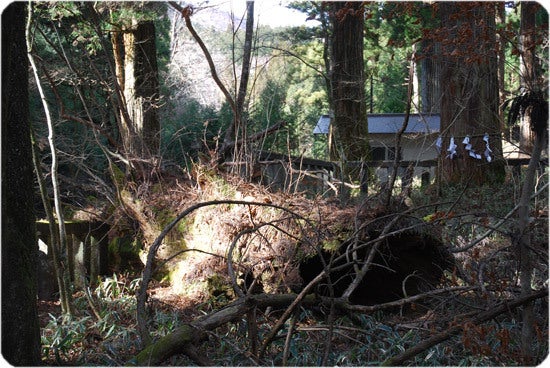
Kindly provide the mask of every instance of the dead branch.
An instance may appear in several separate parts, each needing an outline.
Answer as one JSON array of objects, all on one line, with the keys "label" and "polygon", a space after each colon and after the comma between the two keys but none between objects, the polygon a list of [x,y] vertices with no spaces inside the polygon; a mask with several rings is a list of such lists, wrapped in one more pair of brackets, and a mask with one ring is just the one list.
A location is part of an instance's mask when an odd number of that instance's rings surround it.
[{"label": "dead branch", "polygon": [[482,312],[470,320],[465,320],[461,323],[452,326],[446,330],[436,334],[398,355],[388,359],[381,364],[384,366],[400,366],[406,361],[426,350],[446,340],[452,336],[460,333],[463,329],[465,323],[472,323],[477,325],[492,319],[503,313],[507,312],[520,306],[540,298],[547,297],[549,290],[545,289],[540,291],[514,299],[505,301],[501,303],[497,306],[488,310]]},{"label": "dead branch", "polygon": [[177,2],[171,1],[169,3],[175,10],[179,12],[184,19],[187,27],[195,40],[199,45],[204,54],[210,68],[211,74],[218,87],[226,98],[232,109],[235,113],[237,111],[236,102],[222,82],[219,77],[216,70],[215,65],[211,56],[206,46],[200,37],[195,30],[192,24],[190,17],[192,13],[192,8],[189,6],[182,8]]},{"label": "dead branch", "polygon": [[[371,313],[375,311],[403,306],[410,303],[436,295],[454,292],[465,292],[478,289],[478,286],[459,286],[455,287],[451,287],[428,291],[424,293],[393,301],[380,304],[366,306],[364,305],[353,305],[341,298],[335,300],[336,305],[337,307],[351,311],[362,313]],[[329,303],[326,299],[322,297],[323,303]]]},{"label": "dead branch", "polygon": [[284,345],[282,361],[282,366],[288,366],[288,359],[290,352],[290,347],[292,339],[293,334],[296,329],[297,317],[299,310],[296,310],[292,315],[289,321],[289,325],[287,334]]},{"label": "dead branch", "polygon": [[[277,333],[289,317],[295,315],[298,304],[307,307],[318,306],[321,301],[313,294],[307,294],[312,287],[325,276],[322,274],[305,287],[299,295],[293,294],[260,294],[250,295],[240,298],[228,305],[213,313],[198,318],[194,321],[178,328],[168,335],[149,345],[126,364],[132,366],[157,365],[175,354],[186,354],[198,364],[203,365],[206,361],[197,360],[199,356],[191,354],[194,346],[206,338],[208,332],[227,323],[238,320],[259,308],[287,308],[263,342],[259,352],[259,361],[261,361],[267,347],[275,337]],[[354,306],[349,304],[341,299],[322,298],[322,303],[341,309],[347,309],[351,311],[368,312],[402,305],[429,296],[444,292],[465,291],[472,290],[474,287],[458,287],[438,290],[404,299],[399,301],[381,304],[377,306]],[[499,310],[499,314],[518,305],[514,300],[511,304],[505,304]],[[480,321],[493,318],[490,316]],[[249,320],[249,324],[256,321]]]},{"label": "dead branch", "polygon": [[[278,295],[258,294],[241,298],[216,312],[198,318],[193,322],[184,325],[178,328],[171,333],[163,337],[143,350],[135,357],[126,364],[131,366],[158,365],[165,360],[173,355],[186,352],[191,351],[190,347],[204,339],[206,336],[206,332],[240,318],[248,312],[256,308],[265,308],[269,306],[275,308],[281,308],[293,304],[297,299],[296,294],[284,294]],[[318,302],[314,295],[309,295],[301,299],[301,304],[311,306],[316,305]]]},{"label": "dead branch", "polygon": [[[395,224],[399,220],[406,215],[410,211],[406,211],[402,213],[396,214],[394,218],[386,224],[379,237],[375,240],[366,260],[361,269],[357,270],[354,279],[343,294],[342,296],[344,299],[348,299],[356,288],[360,284],[364,277],[371,267],[374,257],[379,247],[382,243],[384,238]],[[356,247],[355,250],[356,251],[361,247]]]},{"label": "dead branch", "polygon": [[246,142],[254,142],[262,139],[268,135],[282,128],[286,125],[286,121],[280,121],[267,128],[248,137],[240,139],[236,141],[230,141],[224,144],[222,150],[222,154],[229,149],[242,144]]},{"label": "dead branch", "polygon": [[[453,253],[457,253],[466,251],[471,248],[478,244],[489,236],[503,225],[507,221],[513,216],[520,207],[519,202],[515,207],[510,210],[499,222],[492,226],[487,228],[488,230],[465,246],[461,247],[450,248],[449,251]],[[529,201],[537,197],[541,194],[546,192],[548,188],[549,184],[545,183],[538,191],[531,195]]]},{"label": "dead branch", "polygon": [[386,208],[389,208],[393,189],[395,182],[397,174],[398,167],[401,160],[400,154],[401,146],[401,139],[404,132],[405,132],[408,125],[409,121],[411,106],[411,102],[413,95],[414,64],[415,55],[413,50],[413,54],[411,56],[411,61],[409,69],[408,88],[406,105],[405,110],[405,115],[403,123],[401,127],[397,132],[395,136],[395,145],[394,162],[392,174],[389,182],[387,195],[385,201]]},{"label": "dead branch", "polygon": [[284,217],[270,222],[263,222],[251,228],[246,229],[240,232],[236,235],[228,249],[227,254],[226,263],[227,261],[228,272],[232,285],[232,287],[238,297],[244,297],[245,295],[243,291],[238,285],[237,280],[237,276],[235,272],[235,268],[233,266],[233,252],[240,238],[250,233],[259,232],[260,229],[266,226],[270,226],[277,230],[281,233],[286,235],[290,238],[298,241],[302,240],[297,238],[276,224],[277,223],[285,221],[289,219],[289,217]]},{"label": "dead branch", "polygon": [[286,321],[297,307],[301,304],[303,305],[306,299],[315,296],[311,295],[307,295],[310,289],[312,288],[325,277],[327,271],[323,271],[313,280],[307,285],[304,288],[294,299],[290,304],[283,314],[269,333],[265,339],[261,347],[259,354],[259,359],[262,359],[268,346],[275,337],[278,332],[283,326]]}]

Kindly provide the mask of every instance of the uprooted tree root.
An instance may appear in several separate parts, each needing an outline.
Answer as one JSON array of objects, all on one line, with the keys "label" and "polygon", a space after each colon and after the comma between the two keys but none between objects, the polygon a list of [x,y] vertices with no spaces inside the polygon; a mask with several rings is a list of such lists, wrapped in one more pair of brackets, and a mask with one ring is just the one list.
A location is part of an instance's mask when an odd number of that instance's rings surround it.
[{"label": "uprooted tree root", "polygon": [[[294,217],[303,220],[312,227],[313,225],[310,221],[293,211],[282,206],[270,203],[254,202],[238,200],[213,200],[196,204],[186,209],[180,213],[163,230],[150,247],[148,252],[147,259],[142,276],[142,281],[137,294],[137,317],[138,329],[144,345],[150,344],[151,340],[147,325],[147,315],[146,311],[147,293],[148,286],[153,274],[153,265],[155,261],[156,254],[164,239],[171,229],[175,227],[179,221],[198,209],[204,207],[226,204],[250,206],[271,207],[288,213]],[[229,274],[233,276],[233,282],[235,290],[236,281],[234,277],[231,260],[228,261]]]},{"label": "uprooted tree root", "polygon": [[[148,329],[150,324],[146,310],[148,286],[152,276],[155,254],[167,233],[183,218],[199,208],[224,204],[271,207],[296,220],[309,230],[303,230],[302,235],[315,233],[320,225],[287,208],[275,204],[234,200],[216,200],[196,204],[182,211],[161,233],[150,248],[137,299],[138,326],[144,345],[142,351],[126,364],[131,365],[157,365],[177,354],[185,354],[198,365],[214,365],[205,357],[196,353],[196,349],[214,330],[231,322],[246,320],[248,351],[245,355],[256,365],[269,364],[267,352],[274,341],[284,336],[283,327],[288,324],[283,357],[283,364],[287,356],[288,343],[294,334],[295,319],[300,308],[316,310],[320,307],[330,311],[328,318],[329,326],[333,326],[336,310],[350,314],[359,313],[369,314],[381,310],[393,310],[413,305],[421,300],[442,297],[448,300],[466,295],[482,295],[485,291],[478,286],[462,285],[455,282],[446,287],[417,290],[411,294],[406,291],[397,298],[385,302],[378,301],[372,305],[356,305],[350,296],[357,287],[361,287],[361,277],[365,275],[383,241],[392,237],[409,236],[406,232],[416,228],[417,234],[424,225],[415,220],[403,219],[407,217],[407,210],[387,217],[385,221],[364,221],[358,225],[350,238],[344,240],[342,244],[356,244],[352,251],[360,255],[362,262],[352,262],[355,272],[352,280],[346,284],[345,290],[337,296],[332,290],[331,297],[314,293],[315,287],[330,275],[334,259],[324,260],[324,264],[303,286],[300,294],[266,293],[252,294],[251,290],[241,290],[237,283],[233,260],[233,253],[239,238],[245,234],[256,232],[268,225],[283,233],[278,221],[256,223],[236,234],[227,252],[225,260],[237,299],[226,306],[183,325],[155,342],[150,341]],[[484,305],[477,311],[464,314],[460,320],[449,321],[440,326],[440,332],[383,362],[387,365],[401,364],[437,344],[464,331],[466,326],[479,325],[519,306],[547,296],[547,289],[516,298],[508,294],[502,294],[506,300],[498,303]],[[276,321],[269,323],[260,340],[259,333],[260,318],[267,307],[283,310]],[[307,246],[321,251],[319,244],[312,244],[327,238],[320,236],[315,239],[294,239],[309,242]],[[330,351],[331,338],[326,340],[325,355]],[[368,252],[360,251],[362,245]],[[363,237],[370,233],[371,239]],[[341,259],[347,259],[344,253]]]}]

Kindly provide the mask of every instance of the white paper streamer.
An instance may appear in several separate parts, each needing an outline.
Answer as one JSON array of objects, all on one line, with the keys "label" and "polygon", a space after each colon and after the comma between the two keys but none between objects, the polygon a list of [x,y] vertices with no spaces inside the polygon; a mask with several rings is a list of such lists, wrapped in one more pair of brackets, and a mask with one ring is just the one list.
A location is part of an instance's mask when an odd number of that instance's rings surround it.
[{"label": "white paper streamer", "polygon": [[454,137],[452,136],[451,135],[449,147],[447,150],[449,153],[447,156],[447,158],[451,158],[452,159],[457,155],[456,150],[457,146],[454,141]]},{"label": "white paper streamer", "polygon": [[472,146],[470,142],[470,136],[466,136],[463,141],[462,143],[466,146],[463,148],[467,151],[469,156],[476,159],[481,159],[481,155],[476,153]]},{"label": "white paper streamer", "polygon": [[[463,140],[464,148],[468,153],[469,156],[475,159],[482,160],[482,155],[475,152],[470,141],[470,136],[466,136]],[[456,150],[457,146],[455,143],[454,136],[451,136],[449,146],[447,150],[448,154],[446,157],[447,158],[453,159],[457,154]],[[488,162],[492,162],[492,157],[491,155],[492,151],[489,145],[489,136],[486,132],[482,140],[486,142],[486,148],[484,154],[485,157]],[[440,154],[442,147],[442,138],[440,135],[436,140],[435,145],[437,150]]]},{"label": "white paper streamer", "polygon": [[483,139],[486,143],[486,149],[484,153],[485,156],[488,162],[491,162],[492,160],[491,154],[492,152],[489,145],[489,135],[486,133],[483,138]]},{"label": "white paper streamer", "polygon": [[439,136],[436,141],[435,144],[436,148],[439,154],[440,152],[441,154],[442,144],[442,138],[443,137]]}]

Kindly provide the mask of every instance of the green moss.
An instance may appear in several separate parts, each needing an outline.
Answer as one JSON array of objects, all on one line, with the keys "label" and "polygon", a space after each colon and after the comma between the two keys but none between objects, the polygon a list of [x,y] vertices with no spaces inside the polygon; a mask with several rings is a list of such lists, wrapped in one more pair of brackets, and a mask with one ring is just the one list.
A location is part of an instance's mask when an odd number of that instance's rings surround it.
[{"label": "green moss", "polygon": [[[209,190],[210,196],[216,198],[234,198],[236,194],[236,188],[232,184],[227,182],[224,178],[216,175],[214,175],[206,181],[210,183]],[[230,209],[233,205],[229,205]]]},{"label": "green moss", "polygon": [[194,219],[191,217],[186,217],[179,221],[176,227],[178,234],[179,232],[182,236],[183,235],[189,232],[192,227],[194,223]]},{"label": "green moss", "polygon": [[125,175],[123,171],[117,166],[113,164],[114,165],[110,165],[112,176],[113,181],[114,181],[116,186],[119,187],[123,187],[123,186],[125,179]]},{"label": "green moss", "polygon": [[114,269],[129,270],[134,269],[138,270],[142,268],[142,264],[139,256],[141,251],[142,245],[141,241],[129,236],[112,239],[109,243],[108,248],[109,267]]},{"label": "green moss", "polygon": [[[159,232],[175,220],[177,214],[166,208],[154,208],[153,212],[155,216],[155,219],[159,227]],[[172,231],[175,231],[182,235],[186,234],[192,226],[195,220],[191,217],[185,217],[178,222],[175,227]]]},{"label": "green moss", "polygon": [[223,297],[229,299],[233,298],[235,296],[232,288],[229,284],[220,274],[214,274],[207,278],[207,290],[210,296],[216,298]]},{"label": "green moss", "polygon": [[330,252],[336,252],[339,248],[341,244],[341,242],[337,239],[329,239],[331,240],[327,240],[323,241],[322,246],[323,249]]}]

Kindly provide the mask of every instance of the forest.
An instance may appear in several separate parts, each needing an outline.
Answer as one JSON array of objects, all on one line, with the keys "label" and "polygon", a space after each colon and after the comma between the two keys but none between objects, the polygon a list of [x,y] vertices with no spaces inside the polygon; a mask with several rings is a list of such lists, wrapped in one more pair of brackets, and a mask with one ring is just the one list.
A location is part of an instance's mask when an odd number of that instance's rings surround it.
[{"label": "forest", "polygon": [[302,25],[279,25],[257,16],[261,2],[239,0],[179,2],[54,1],[12,2],[2,12],[2,358],[14,366],[190,366],[532,366],[541,364],[548,356],[548,203],[548,11],[538,2],[431,2],[287,1],[279,4],[303,16]]}]

